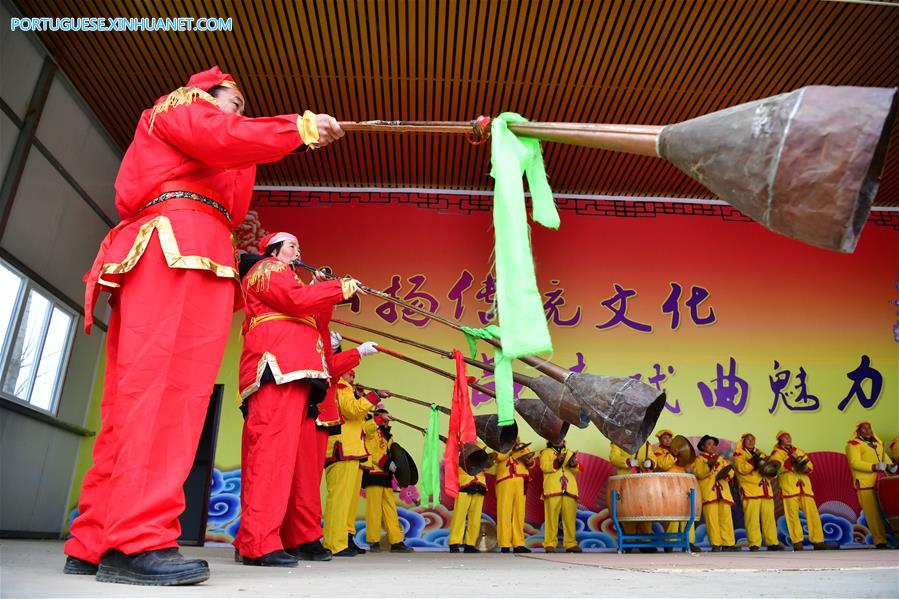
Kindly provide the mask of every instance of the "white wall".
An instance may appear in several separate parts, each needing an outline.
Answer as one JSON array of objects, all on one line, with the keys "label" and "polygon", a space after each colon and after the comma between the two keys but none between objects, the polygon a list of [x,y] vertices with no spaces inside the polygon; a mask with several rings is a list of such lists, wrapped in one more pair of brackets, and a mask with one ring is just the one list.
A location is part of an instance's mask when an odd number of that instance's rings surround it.
[{"label": "white wall", "polygon": [[[28,270],[35,281],[38,277],[57,290],[65,302],[83,306],[84,296],[83,274],[89,269],[99,245],[109,228],[108,223],[119,221],[114,206],[114,181],[121,156],[82,99],[74,91],[61,72],[56,71],[24,170],[0,243],[0,247]],[[0,531],[19,533],[59,533],[64,526],[71,483],[83,437],[9,408],[9,402],[0,400]],[[20,120],[24,121],[46,54],[32,33],[9,32],[10,6],[0,1],[0,97]],[[92,395],[92,383],[104,339],[102,329],[107,319],[107,306],[103,300],[94,313],[99,326],[90,337],[81,332],[81,319],[69,359],[56,414],[56,420],[83,427]],[[5,179],[20,130],[7,115],[0,113],[0,173]]]}]

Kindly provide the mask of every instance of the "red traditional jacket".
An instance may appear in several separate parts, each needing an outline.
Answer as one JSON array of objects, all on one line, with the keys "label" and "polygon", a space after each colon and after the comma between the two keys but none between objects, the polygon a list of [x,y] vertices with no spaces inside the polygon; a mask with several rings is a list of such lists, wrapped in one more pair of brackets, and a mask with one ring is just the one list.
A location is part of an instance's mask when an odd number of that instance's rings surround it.
[{"label": "red traditional jacket", "polygon": [[318,379],[326,382],[330,378],[325,350],[325,342],[330,347],[330,338],[323,341],[320,331],[326,330],[331,306],[348,298],[349,294],[344,281],[335,280],[306,286],[288,266],[274,258],[265,258],[254,265],[243,279],[246,317],[243,324],[244,344],[240,362],[239,379],[240,398],[244,400],[257,391],[268,368],[276,385],[303,379]]},{"label": "red traditional jacket", "polygon": [[223,112],[213,97],[201,89],[184,87],[158,100],[155,106],[142,113],[132,142],[125,154],[116,181],[116,207],[123,221],[104,238],[91,270],[86,276],[85,328],[88,332],[92,322],[93,306],[100,289],[111,292],[122,283],[123,275],[136,265],[155,232],[170,267],[208,270],[218,277],[238,279],[231,230],[242,222],[249,206],[257,164],[276,161],[303,145],[300,129],[304,118],[297,114],[260,118],[250,118]]}]

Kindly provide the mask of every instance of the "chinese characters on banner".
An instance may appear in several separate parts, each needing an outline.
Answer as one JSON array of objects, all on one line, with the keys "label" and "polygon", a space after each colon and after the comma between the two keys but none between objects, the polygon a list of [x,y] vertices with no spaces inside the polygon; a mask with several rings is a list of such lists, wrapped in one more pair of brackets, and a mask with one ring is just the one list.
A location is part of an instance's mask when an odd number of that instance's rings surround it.
[{"label": "chinese characters on banner", "polygon": [[[750,382],[739,376],[737,359],[729,355],[723,363],[716,363],[709,379],[696,382],[700,402],[707,409],[722,409],[738,415],[745,411],[750,394]],[[799,412],[815,412],[822,408],[821,399],[810,389],[809,374],[803,365],[787,366],[774,358],[772,372],[768,379],[772,402],[768,411],[772,416],[780,409]],[[469,309],[474,309],[481,327],[495,321],[496,282],[491,272],[479,278],[464,268],[445,294],[454,320],[461,320]],[[659,313],[665,316],[665,326],[677,331],[683,324],[706,326],[717,322],[717,315],[711,300],[711,292],[701,285],[691,284],[688,291],[680,282],[669,282],[670,290],[659,308]],[[875,406],[883,390],[883,376],[871,363],[869,356],[862,355],[858,366],[845,374],[851,383],[846,386],[845,395],[835,408],[842,412],[855,402],[867,410]],[[636,299],[638,291],[614,281],[611,295],[599,302],[605,311],[604,322],[593,325],[596,330],[603,332],[619,325],[647,333],[654,331],[654,324],[639,321],[627,314]],[[383,292],[431,312],[439,312],[441,302],[433,290],[427,289],[428,280],[424,274],[403,275],[393,274]],[[582,305],[569,305],[559,279],[551,279],[552,289],[543,293],[545,318],[554,327],[577,327],[586,317]],[[388,323],[393,324],[400,320],[419,328],[427,325],[431,319],[412,310],[385,301],[375,308],[375,315]],[[677,373],[674,365],[655,362],[648,373],[637,373],[631,376],[667,392],[664,383]],[[673,414],[681,414],[684,408],[680,398],[669,397],[664,408]],[[578,373],[586,368],[583,353],[577,352],[578,363],[569,368]],[[472,396],[473,405],[492,400],[475,391]],[[485,385],[492,386],[492,377],[485,375]],[[354,303],[351,311],[359,313],[359,305]],[[524,389],[516,384],[515,397]]]}]

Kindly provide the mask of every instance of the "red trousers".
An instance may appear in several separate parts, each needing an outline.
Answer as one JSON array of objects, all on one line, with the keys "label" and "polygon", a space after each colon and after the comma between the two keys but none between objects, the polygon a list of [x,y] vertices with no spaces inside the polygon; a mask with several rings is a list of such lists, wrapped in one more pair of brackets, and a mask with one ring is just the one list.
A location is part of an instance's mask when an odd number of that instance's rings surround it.
[{"label": "red trousers", "polygon": [[323,535],[322,524],[321,481],[323,476],[325,456],[328,438],[328,432],[315,428],[315,418],[305,417],[301,425],[300,436],[301,437],[290,498],[281,531],[281,537],[285,547],[294,547],[320,539]]},{"label": "red trousers", "polygon": [[315,420],[307,416],[309,386],[302,383],[292,382],[280,385],[265,383],[248,400],[248,412],[243,431],[242,450],[241,525],[233,544],[242,556],[255,558],[280,549],[296,547],[304,543],[316,540],[321,536],[321,507],[319,490],[324,460],[320,437],[327,434],[315,429]]},{"label": "red trousers", "polygon": [[169,269],[155,237],[135,267],[125,275],[112,312],[107,337],[106,366],[101,413],[102,425],[94,444],[93,465],[83,480],[79,502],[79,511],[64,549],[68,555],[96,563],[107,550],[117,549],[127,554],[174,547],[181,532],[178,518],[185,508],[183,485],[194,460],[214,383],[221,364],[232,319],[234,282],[202,270]]}]

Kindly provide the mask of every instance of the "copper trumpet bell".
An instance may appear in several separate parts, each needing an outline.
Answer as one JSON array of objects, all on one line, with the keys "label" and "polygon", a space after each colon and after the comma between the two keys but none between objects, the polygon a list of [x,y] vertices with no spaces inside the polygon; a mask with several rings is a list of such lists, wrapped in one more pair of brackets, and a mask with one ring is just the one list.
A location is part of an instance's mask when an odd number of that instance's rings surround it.
[{"label": "copper trumpet bell", "polygon": [[486,469],[488,462],[488,457],[487,452],[474,443],[464,443],[461,450],[460,460],[463,470],[469,475],[474,476]]}]

